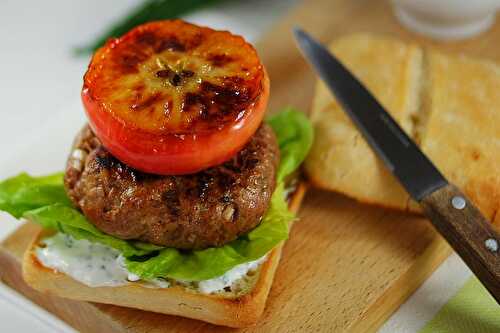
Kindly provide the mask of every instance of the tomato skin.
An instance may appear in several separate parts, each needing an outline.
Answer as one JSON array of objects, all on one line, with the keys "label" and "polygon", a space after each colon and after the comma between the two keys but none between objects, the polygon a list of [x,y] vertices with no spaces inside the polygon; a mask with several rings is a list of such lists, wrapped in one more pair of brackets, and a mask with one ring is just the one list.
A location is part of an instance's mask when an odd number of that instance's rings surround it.
[{"label": "tomato skin", "polygon": [[132,168],[149,173],[163,175],[179,175],[195,173],[210,167],[218,165],[226,161],[243,148],[258,128],[262,122],[269,98],[269,79],[264,69],[264,76],[262,80],[260,97],[250,107],[241,112],[242,116],[231,124],[220,129],[209,132],[185,134],[180,135],[164,133],[165,134],[150,133],[141,129],[133,127],[116,118],[102,105],[93,99],[87,87],[82,90],[82,100],[91,128],[102,143],[115,157]]},{"label": "tomato skin", "polygon": [[194,173],[222,163],[242,149],[259,127],[264,115],[269,96],[269,79],[255,49],[242,38],[231,33],[198,26],[179,20],[167,20],[148,23],[138,26],[119,38],[110,40],[95,53],[84,77],[82,100],[91,128],[102,143],[115,157],[132,168],[145,172],[163,175],[177,175]]}]

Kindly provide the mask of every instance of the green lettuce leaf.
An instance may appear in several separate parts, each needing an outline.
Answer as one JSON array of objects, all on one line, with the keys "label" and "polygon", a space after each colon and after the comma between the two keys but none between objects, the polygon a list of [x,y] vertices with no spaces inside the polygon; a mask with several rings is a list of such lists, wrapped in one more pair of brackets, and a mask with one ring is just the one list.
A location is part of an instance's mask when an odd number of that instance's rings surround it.
[{"label": "green lettuce leaf", "polygon": [[4,211],[17,218],[22,217],[23,213],[29,210],[38,208],[55,203],[61,203],[70,207],[71,203],[65,192],[63,184],[63,172],[41,177],[32,177],[25,173],[21,173],[0,183],[0,210]]},{"label": "green lettuce leaf", "polygon": [[114,248],[118,250],[126,257],[145,255],[163,248],[152,244],[147,244],[143,245],[138,243],[122,240],[106,234],[102,232],[87,220],[82,213],[71,207],[59,203],[55,203],[44,207],[24,212],[23,217],[28,219],[33,222],[40,224],[43,228],[56,230],[68,234],[77,239],[86,239],[92,242],[98,242]]},{"label": "green lettuce leaf", "polygon": [[195,251],[181,252],[176,249],[168,248],[161,250],[159,254],[145,261],[135,261],[132,257],[126,260],[127,269],[145,279],[150,279],[160,277],[182,280],[197,281],[218,277],[237,265],[259,259],[288,237],[288,223],[294,218],[294,214],[290,213],[284,198],[284,186],[282,182],[273,194],[269,208],[262,221],[259,225],[247,234],[221,247],[204,249]]},{"label": "green lettuce leaf", "polygon": [[125,241],[106,234],[97,229],[77,210],[73,207],[64,190],[62,173],[41,177],[32,177],[24,173],[0,183],[0,209],[9,213],[17,218],[23,217],[39,224],[46,228],[56,230],[70,235],[77,239],[83,239],[104,244],[119,250],[126,258],[126,265],[129,270],[144,279],[164,277],[190,281],[198,281],[218,277],[236,265],[255,260],[263,256],[288,237],[288,224],[295,217],[288,209],[285,199],[284,178],[297,169],[307,154],[312,142],[312,128],[307,118],[302,113],[288,109],[268,120],[277,135],[281,154],[281,161],[278,171],[277,187],[271,199],[270,205],[261,223],[249,233],[224,246],[193,251],[182,251],[134,241]]},{"label": "green lettuce leaf", "polygon": [[273,129],[277,137],[281,155],[280,167],[278,171],[277,178],[278,182],[283,181],[287,175],[291,174],[302,162],[307,155],[312,145],[313,137],[313,130],[310,122],[304,113],[297,111],[292,108],[288,108],[283,111],[269,118],[268,122]]}]

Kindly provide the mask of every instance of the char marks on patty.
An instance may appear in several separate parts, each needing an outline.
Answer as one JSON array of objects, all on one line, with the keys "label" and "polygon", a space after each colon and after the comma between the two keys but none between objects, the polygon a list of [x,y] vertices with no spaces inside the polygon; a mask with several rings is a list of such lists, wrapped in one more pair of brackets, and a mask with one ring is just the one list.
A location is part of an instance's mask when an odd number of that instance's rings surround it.
[{"label": "char marks on patty", "polygon": [[199,249],[223,245],[250,231],[259,224],[268,207],[271,196],[275,188],[276,171],[279,161],[279,150],[274,133],[268,125],[263,124],[243,149],[228,161],[222,164],[191,175],[175,176],[161,176],[143,173],[129,167],[112,156],[102,145],[92,132],[88,126],[84,127],[75,140],[72,153],[68,160],[65,177],[65,186],[68,194],[73,202],[97,228],[106,233],[122,239],[135,239],[159,245],[185,249]]}]

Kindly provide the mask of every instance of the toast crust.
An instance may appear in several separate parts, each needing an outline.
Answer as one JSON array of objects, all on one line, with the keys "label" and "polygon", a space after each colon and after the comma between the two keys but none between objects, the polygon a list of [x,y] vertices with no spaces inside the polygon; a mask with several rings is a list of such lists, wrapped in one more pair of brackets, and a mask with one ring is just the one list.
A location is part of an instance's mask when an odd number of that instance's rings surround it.
[{"label": "toast crust", "polygon": [[[53,295],[78,300],[109,304],[140,309],[142,310],[197,319],[214,324],[238,328],[254,325],[263,313],[265,305],[281,255],[282,243],[271,251],[267,259],[261,266],[254,287],[246,294],[232,298],[225,297],[218,295],[210,295],[198,293],[179,286],[162,289],[149,288],[139,284],[133,284],[116,287],[89,287],[64,274],[43,266],[38,260],[35,254],[35,250],[40,241],[47,233],[42,231],[34,237],[24,256],[22,266],[24,279],[28,285],[40,292]],[[290,209],[295,212],[298,210],[306,189],[305,184],[300,184],[290,200]]]}]

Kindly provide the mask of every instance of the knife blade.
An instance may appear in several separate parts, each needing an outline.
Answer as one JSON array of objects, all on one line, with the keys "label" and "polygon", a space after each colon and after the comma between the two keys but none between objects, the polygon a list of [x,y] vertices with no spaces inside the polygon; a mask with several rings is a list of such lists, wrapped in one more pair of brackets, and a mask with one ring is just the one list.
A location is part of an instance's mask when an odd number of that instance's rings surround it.
[{"label": "knife blade", "polygon": [[377,100],[349,70],[322,45],[301,29],[295,27],[294,34],[300,50],[313,68],[327,86],[371,147],[407,191],[421,206],[425,215],[430,219],[434,226],[449,243],[482,282],[500,305],[500,270],[499,235],[469,199],[455,186],[448,181]]}]

